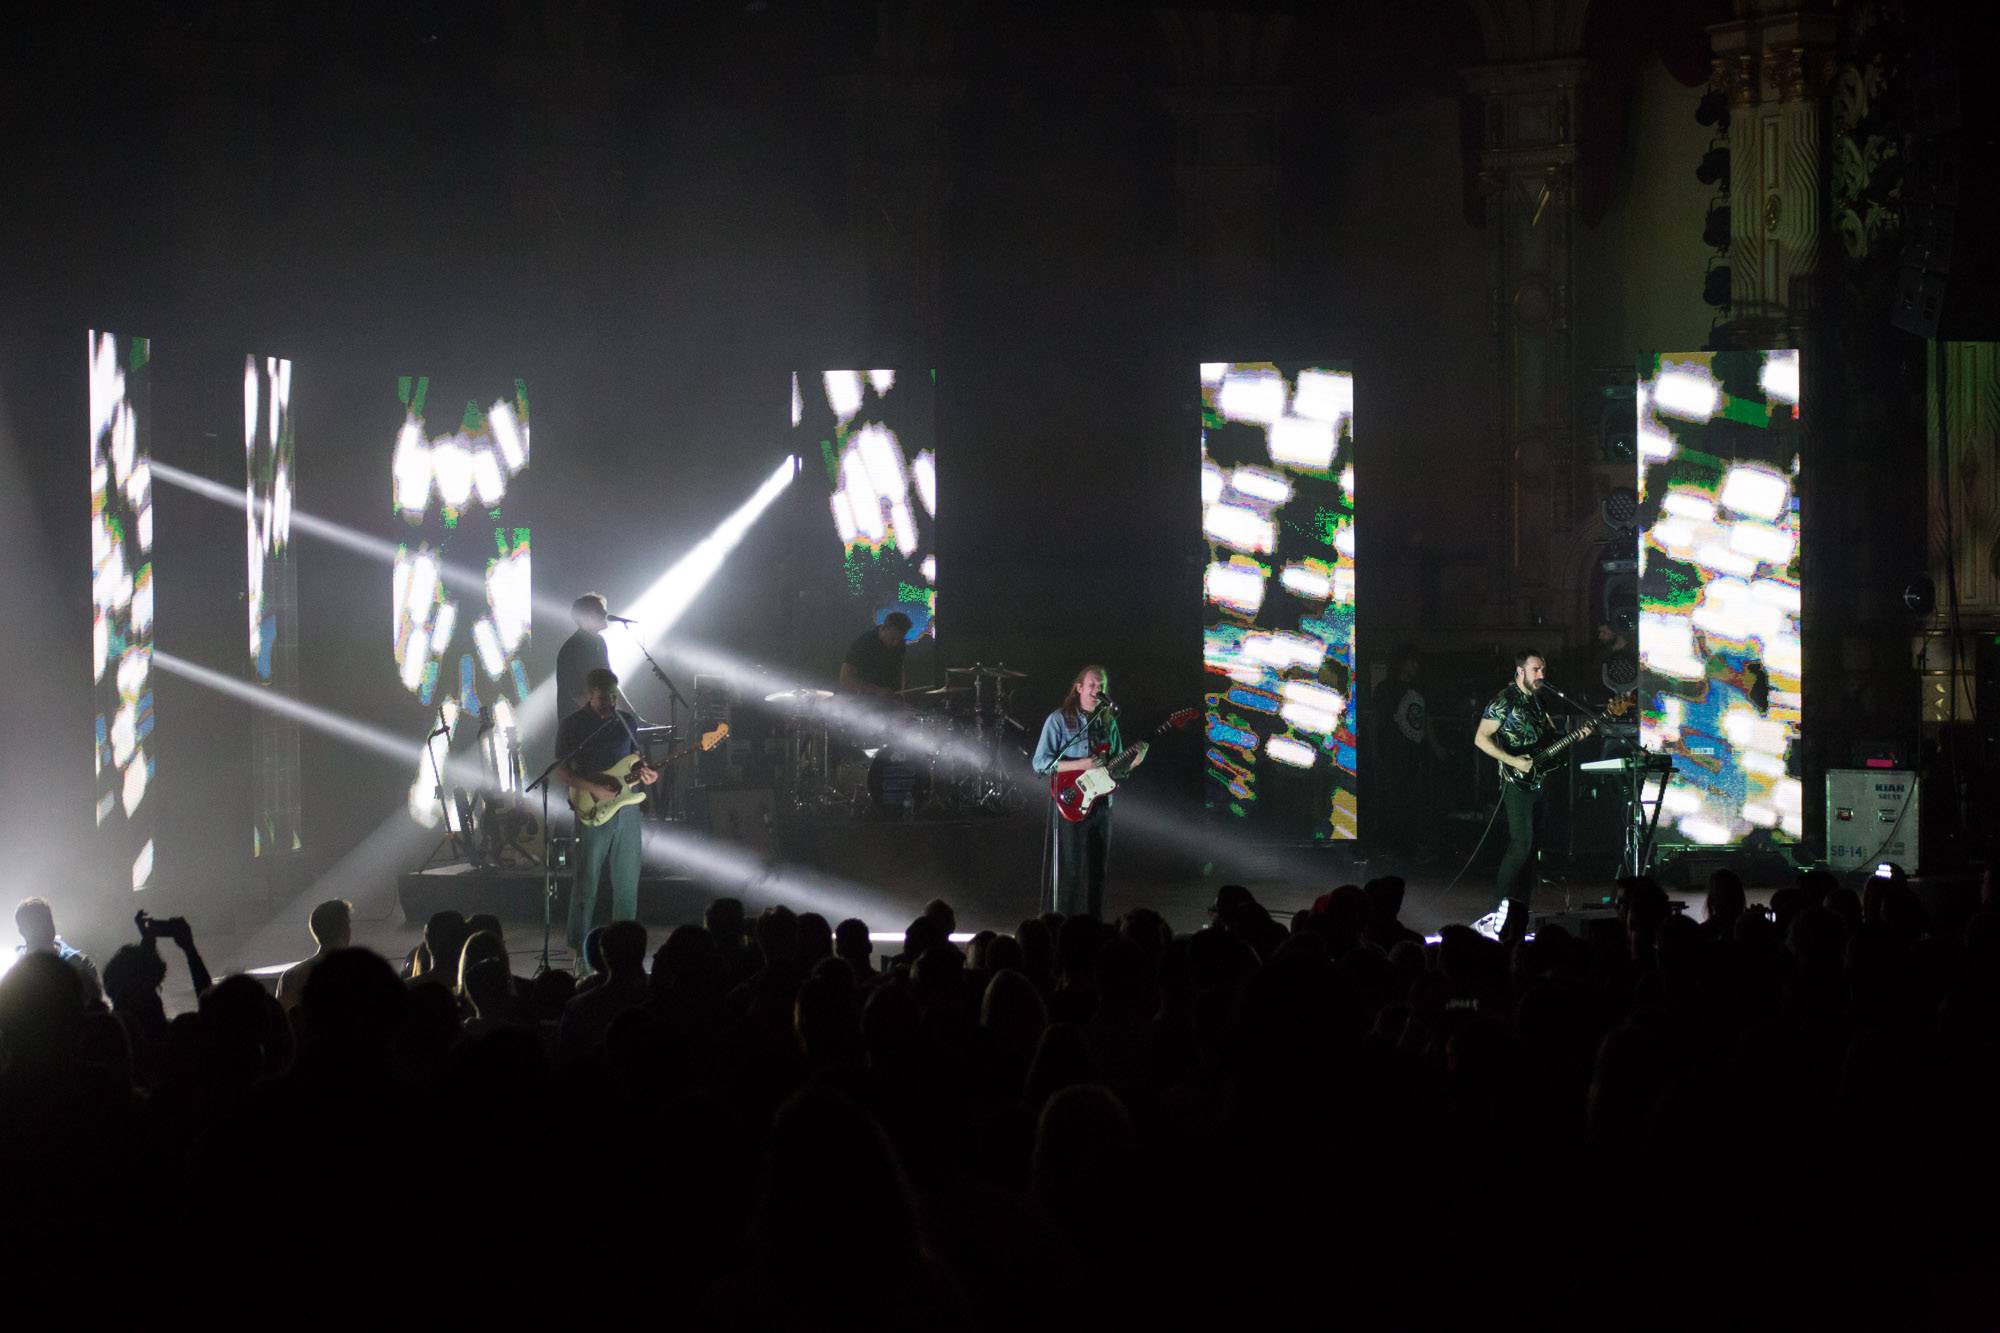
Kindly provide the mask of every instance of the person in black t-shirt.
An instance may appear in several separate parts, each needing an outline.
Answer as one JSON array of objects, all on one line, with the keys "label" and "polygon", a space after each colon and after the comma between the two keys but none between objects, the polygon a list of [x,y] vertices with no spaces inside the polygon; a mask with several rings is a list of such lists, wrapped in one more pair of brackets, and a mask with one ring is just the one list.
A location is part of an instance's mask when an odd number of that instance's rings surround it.
[{"label": "person in black t-shirt", "polygon": [[578,629],[559,647],[556,669],[558,695],[556,716],[561,717],[587,702],[586,676],[595,669],[609,669],[608,650],[602,635],[608,624],[608,607],[602,595],[592,592],[578,597],[572,605],[572,615]]},{"label": "person in black t-shirt", "polygon": [[[642,854],[641,816],[636,804],[622,807],[605,822],[593,825],[578,819],[578,861],[568,917],[568,940],[582,970],[582,944],[591,924],[603,874],[610,873],[612,920],[635,920]],[[584,792],[601,800],[614,798],[618,791],[603,780],[607,770],[620,760],[638,752],[634,715],[618,708],[618,677],[607,668],[596,668],[585,677],[588,703],[564,718],[557,737],[557,754],[570,758],[556,769],[556,776],[575,794]],[[651,785],[660,774],[642,762],[632,772],[640,784]]]},{"label": "person in black t-shirt", "polygon": [[859,635],[850,645],[840,668],[839,681],[842,691],[893,697],[901,690],[904,659],[907,647],[905,639],[913,623],[903,612],[892,611],[886,615],[878,626]]},{"label": "person in black t-shirt", "polygon": [[1448,758],[1430,720],[1421,679],[1421,660],[1414,645],[1404,645],[1393,658],[1392,674],[1375,689],[1374,791],[1381,793],[1383,810],[1372,816],[1383,847],[1403,857],[1426,857],[1435,821],[1432,815],[1432,762]]},{"label": "person in black t-shirt", "polygon": [[1502,773],[1501,802],[1508,818],[1509,842],[1497,876],[1497,901],[1494,911],[1474,923],[1474,929],[1511,945],[1523,938],[1528,926],[1532,892],[1536,880],[1542,820],[1540,782],[1515,781],[1512,774],[1533,777],[1533,763],[1526,753],[1553,739],[1559,729],[1542,704],[1538,695],[1546,674],[1544,656],[1532,649],[1516,654],[1514,676],[1482,713],[1473,744],[1513,773]]}]

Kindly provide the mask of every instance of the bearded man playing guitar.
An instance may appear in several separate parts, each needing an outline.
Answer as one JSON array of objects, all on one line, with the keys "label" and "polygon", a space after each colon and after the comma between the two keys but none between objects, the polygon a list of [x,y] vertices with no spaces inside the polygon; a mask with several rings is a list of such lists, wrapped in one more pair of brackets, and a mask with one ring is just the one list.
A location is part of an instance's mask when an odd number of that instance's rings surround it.
[{"label": "bearded man playing guitar", "polygon": [[[1516,654],[1513,678],[1484,709],[1473,741],[1476,747],[1502,764],[1501,801],[1507,817],[1509,840],[1497,877],[1496,909],[1474,924],[1474,929],[1510,945],[1522,939],[1528,926],[1532,892],[1536,879],[1542,819],[1541,790],[1533,755],[1556,739],[1560,730],[1538,697],[1546,675],[1544,656],[1532,649]],[[1569,735],[1578,740],[1594,729],[1594,722]]]},{"label": "bearded man playing guitar", "polygon": [[[638,752],[634,715],[617,708],[618,678],[609,668],[595,668],[585,675],[588,703],[562,719],[557,740],[557,753],[568,758],[555,772],[570,790],[573,806],[585,797],[592,801],[616,801],[622,793],[607,773],[621,760]],[[636,920],[642,846],[641,815],[636,805],[627,805],[599,824],[578,818],[578,865],[568,913],[568,941],[581,970],[583,940],[590,927],[603,872],[610,871],[612,920]],[[629,778],[645,786],[657,782],[659,771],[641,763],[633,766]]]},{"label": "bearded man playing guitar", "polygon": [[[1034,770],[1046,776],[1109,767],[1124,751],[1115,712],[1108,695],[1108,674],[1102,666],[1088,664],[1077,674],[1061,706],[1046,718],[1033,758]],[[1101,915],[1111,829],[1111,797],[1098,798],[1079,821],[1050,817],[1054,826],[1051,867],[1044,905],[1065,915]]]}]

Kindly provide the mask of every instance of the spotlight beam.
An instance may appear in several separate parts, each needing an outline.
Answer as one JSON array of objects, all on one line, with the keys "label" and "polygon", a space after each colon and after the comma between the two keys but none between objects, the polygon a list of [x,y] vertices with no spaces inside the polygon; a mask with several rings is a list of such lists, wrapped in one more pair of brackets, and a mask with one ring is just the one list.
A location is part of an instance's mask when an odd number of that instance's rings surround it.
[{"label": "spotlight beam", "polygon": [[[800,459],[789,455],[742,505],[664,572],[636,598],[625,604],[625,613],[638,623],[638,628],[650,643],[656,641],[684,614],[754,524],[799,474]],[[643,659],[639,646],[622,638],[610,642],[612,668],[622,674],[636,668]]]},{"label": "spotlight beam", "polygon": [[643,858],[648,865],[661,869],[688,868],[746,898],[768,898],[798,910],[816,911],[835,922],[849,917],[885,919],[883,913],[893,910],[893,896],[889,891],[767,857],[743,846],[651,821],[643,829]]},{"label": "spotlight beam", "polygon": [[[748,499],[662,574],[634,600],[623,604],[643,641],[620,635],[607,638],[608,655],[613,670],[623,678],[628,677],[644,659],[639,644],[655,645],[688,608],[749,530],[799,473],[799,459],[788,455]],[[560,720],[565,701],[556,699],[557,682],[550,676],[534,687],[519,713],[523,741],[549,734]]]},{"label": "spotlight beam", "polygon": [[[289,510],[289,526],[294,530],[393,567],[402,549],[394,542],[295,508]],[[269,503],[232,487],[173,466],[155,461],[152,466],[154,478],[240,511],[246,503],[253,507],[261,518]],[[448,562],[440,562],[440,577],[448,585],[483,598],[487,592],[484,572]],[[568,616],[569,606],[538,598],[534,602],[536,617],[553,619]]]},{"label": "spotlight beam", "polygon": [[[1189,818],[1189,811],[1178,803],[1141,788],[1120,796],[1118,823],[1134,837],[1203,863],[1247,863],[1279,866],[1300,884],[1316,883],[1327,869],[1309,857],[1282,854],[1204,818]],[[991,762],[989,752],[966,741],[949,737],[941,743],[918,727],[904,709],[877,704],[868,696],[837,695],[817,705],[832,730],[845,739],[879,741],[936,751],[941,771],[957,773],[979,772]],[[670,656],[691,671],[722,676],[740,691],[756,697],[801,688],[826,688],[827,681],[785,676],[737,658],[709,644],[677,638],[670,647]],[[1024,783],[1032,801],[1045,781],[1012,746],[1003,753],[1014,778]]]},{"label": "spotlight beam", "polygon": [[[306,903],[336,895],[354,898],[375,892],[405,864],[424,832],[401,811],[389,816],[301,896]],[[656,588],[679,570],[692,575],[699,566],[711,566],[701,580],[704,584],[745,532],[798,473],[798,458],[789,456],[731,517],[663,576]],[[557,717],[556,685],[551,677],[533,688],[517,714],[522,741],[552,733]],[[677,610],[662,592],[656,613],[677,616],[692,600],[698,586],[681,594]],[[537,598],[536,617],[567,618],[568,605],[550,610]],[[669,621],[647,625],[650,634],[661,634]],[[238,496],[230,491],[232,505]]]},{"label": "spotlight beam", "polygon": [[[884,740],[914,748],[935,749],[941,764],[956,772],[977,772],[990,762],[989,752],[975,744],[952,736],[941,739],[917,726],[908,709],[876,703],[870,696],[836,694],[816,706],[843,740]],[[823,679],[784,676],[745,662],[709,645],[677,638],[669,649],[671,656],[694,672],[723,676],[744,692],[759,697],[801,689],[825,689],[832,683]]]},{"label": "spotlight beam", "polygon": [[[407,766],[422,761],[425,751],[423,743],[263,687],[255,685],[155,648],[152,660],[161,670],[268,711],[284,716],[323,734]],[[483,786],[490,781],[482,765],[465,757],[452,757],[443,766],[447,778]]]}]

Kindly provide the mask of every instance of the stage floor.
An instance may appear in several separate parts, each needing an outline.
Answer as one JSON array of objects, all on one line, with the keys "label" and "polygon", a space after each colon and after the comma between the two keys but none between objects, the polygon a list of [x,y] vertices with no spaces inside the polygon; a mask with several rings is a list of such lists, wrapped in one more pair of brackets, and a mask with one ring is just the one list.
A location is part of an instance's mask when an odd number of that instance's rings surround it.
[{"label": "stage floor", "polygon": [[[1030,815],[962,820],[882,820],[753,818],[699,832],[688,842],[728,853],[699,861],[650,852],[638,912],[658,943],[674,925],[696,922],[717,896],[740,897],[750,915],[776,903],[838,920],[857,915],[876,933],[897,935],[937,896],[953,904],[961,931],[1011,931],[1038,910],[1046,820],[1039,809]],[[1109,918],[1141,906],[1158,910],[1178,933],[1205,927],[1216,889],[1224,883],[1245,884],[1281,923],[1333,887],[1385,874],[1405,876],[1405,923],[1429,935],[1448,923],[1471,921],[1491,909],[1500,838],[1479,841],[1478,821],[1439,820],[1433,845],[1416,862],[1349,844],[1262,845],[1190,809],[1129,796],[1120,800],[1105,911]],[[352,891],[356,941],[398,961],[416,944],[424,919],[440,908],[494,912],[504,921],[518,971],[532,972],[541,958],[542,884],[539,868],[523,867],[503,873],[457,865],[386,876],[381,884]],[[296,901],[233,922],[196,921],[203,954],[216,974],[281,966],[311,950],[304,919],[311,894],[302,890]],[[1535,903],[1537,914],[1596,906],[1616,877],[1615,853],[1576,857],[1568,885],[1545,864],[1545,885]],[[554,903],[550,964],[566,968],[567,885],[561,885]],[[192,1004],[183,969],[171,968],[168,1003],[177,1009]],[[1787,875],[1752,878],[1753,897],[1763,898]],[[1675,889],[1669,895],[1699,915],[1702,895]]]}]

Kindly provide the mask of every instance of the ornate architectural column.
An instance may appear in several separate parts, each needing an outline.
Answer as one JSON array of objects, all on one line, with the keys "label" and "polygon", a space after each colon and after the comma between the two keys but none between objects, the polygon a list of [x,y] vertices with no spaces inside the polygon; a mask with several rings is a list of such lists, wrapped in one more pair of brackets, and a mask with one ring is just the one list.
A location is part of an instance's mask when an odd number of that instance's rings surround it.
[{"label": "ornate architectural column", "polygon": [[1571,602],[1569,561],[1561,550],[1575,521],[1575,356],[1572,337],[1577,210],[1572,184],[1577,159],[1576,90],[1585,65],[1578,59],[1541,59],[1474,67],[1463,72],[1470,92],[1482,102],[1484,131],[1479,147],[1478,180],[1490,242],[1488,317],[1495,353],[1495,423],[1506,564],[1514,599],[1501,613],[1508,622],[1526,627],[1565,617]]},{"label": "ornate architectural column", "polygon": [[1834,66],[1837,17],[1800,0],[1744,0],[1745,18],[1709,27],[1714,62],[1711,86],[1723,91],[1731,101],[1730,148],[1732,343],[1737,346],[1798,346],[1814,306],[1826,212],[1826,112],[1823,91]]}]

